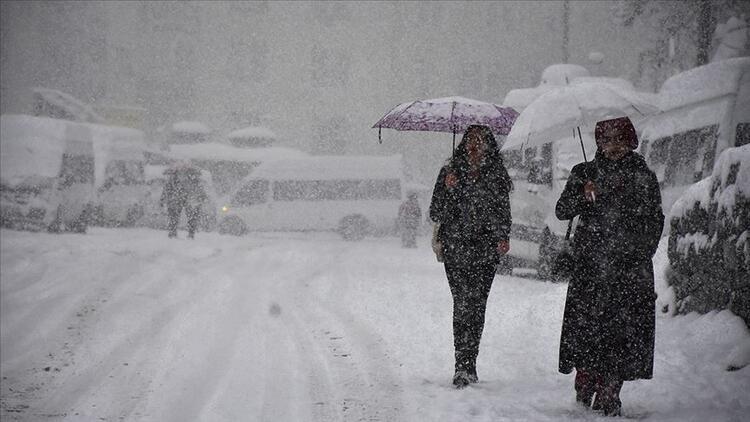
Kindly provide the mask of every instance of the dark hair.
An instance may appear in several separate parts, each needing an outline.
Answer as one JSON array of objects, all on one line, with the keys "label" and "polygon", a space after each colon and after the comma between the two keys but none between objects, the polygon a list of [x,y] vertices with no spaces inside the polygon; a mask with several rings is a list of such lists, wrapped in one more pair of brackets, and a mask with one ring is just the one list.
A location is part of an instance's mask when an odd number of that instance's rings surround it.
[{"label": "dark hair", "polygon": [[493,175],[499,177],[505,187],[509,192],[513,190],[513,185],[512,181],[508,175],[498,145],[492,132],[488,126],[480,125],[469,125],[465,131],[459,144],[456,148],[453,159],[451,161],[452,167],[460,174],[466,173],[469,169],[467,145],[468,139],[468,135],[473,132],[479,132],[486,147],[484,151],[485,159],[482,172],[485,172],[485,168]]}]

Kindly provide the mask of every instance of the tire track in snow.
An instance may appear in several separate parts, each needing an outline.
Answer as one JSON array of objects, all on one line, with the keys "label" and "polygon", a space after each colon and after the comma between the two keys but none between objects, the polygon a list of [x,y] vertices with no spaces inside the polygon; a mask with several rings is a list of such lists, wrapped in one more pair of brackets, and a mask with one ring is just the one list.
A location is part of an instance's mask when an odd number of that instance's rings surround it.
[{"label": "tire track in snow", "polygon": [[[333,244],[327,251],[317,247],[314,256],[318,261],[313,269],[308,268],[303,275],[287,281],[284,289],[293,293],[289,298],[303,327],[296,330],[307,332],[306,340],[312,335],[312,343],[317,351],[316,356],[323,356],[326,378],[331,379],[331,394],[319,406],[335,413],[344,421],[355,420],[388,421],[399,420],[402,405],[400,382],[390,367],[392,363],[381,346],[383,339],[352,313],[346,310],[340,303],[350,281],[345,272],[340,270],[342,257],[350,245],[342,242]],[[315,420],[331,420],[329,416]]]}]

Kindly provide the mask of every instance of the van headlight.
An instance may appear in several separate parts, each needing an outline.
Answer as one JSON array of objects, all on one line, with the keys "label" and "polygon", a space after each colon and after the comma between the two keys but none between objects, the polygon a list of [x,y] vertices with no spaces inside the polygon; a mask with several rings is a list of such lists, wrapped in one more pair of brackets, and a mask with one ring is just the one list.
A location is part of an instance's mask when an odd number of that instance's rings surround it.
[{"label": "van headlight", "polygon": [[220,209],[224,212],[228,212],[229,209],[228,206],[224,205],[226,206],[224,206]]}]

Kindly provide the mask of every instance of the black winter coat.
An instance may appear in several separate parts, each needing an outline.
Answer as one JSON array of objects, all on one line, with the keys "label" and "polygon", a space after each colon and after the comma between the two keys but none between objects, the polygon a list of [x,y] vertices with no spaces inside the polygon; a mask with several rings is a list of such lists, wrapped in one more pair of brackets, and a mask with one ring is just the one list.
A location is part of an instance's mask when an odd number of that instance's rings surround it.
[{"label": "black winter coat", "polygon": [[[500,160],[480,167],[478,179],[474,180],[461,160],[454,160],[454,163],[444,166],[439,173],[433,192],[430,208],[430,218],[441,225],[437,236],[443,245],[444,262],[447,266],[466,267],[472,265],[497,264],[499,257],[497,247],[500,240],[508,240],[512,220],[510,209],[509,195],[512,185],[506,169]],[[458,176],[458,184],[452,188],[445,187],[445,180],[449,170]]]},{"label": "black winter coat", "polygon": [[[559,369],[561,373],[570,373],[573,368],[585,368],[589,370],[617,376],[623,380],[648,379],[652,377],[653,369],[655,325],[655,297],[652,258],[657,248],[662,231],[664,218],[659,187],[656,177],[639,154],[633,152],[616,161],[606,160],[599,152],[593,162],[577,164],[573,169],[556,207],[556,216],[563,221],[580,215],[573,241],[573,252],[577,259],[575,271],[568,287],[560,344]],[[596,200],[592,203],[585,200],[583,189],[586,180],[593,180],[598,189]]]}]

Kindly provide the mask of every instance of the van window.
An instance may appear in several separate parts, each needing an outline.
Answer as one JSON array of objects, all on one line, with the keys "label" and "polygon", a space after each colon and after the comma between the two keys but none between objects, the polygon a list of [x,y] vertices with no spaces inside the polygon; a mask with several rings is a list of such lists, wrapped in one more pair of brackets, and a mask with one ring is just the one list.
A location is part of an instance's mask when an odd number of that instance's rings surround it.
[{"label": "van window", "polygon": [[739,147],[745,145],[750,144],[750,123],[739,123],[736,128],[735,143],[734,147]]},{"label": "van window", "polygon": [[[669,136],[656,139],[650,147],[650,152],[648,155],[648,164],[656,174],[659,181],[663,183],[666,164],[669,155],[669,148],[673,137]],[[648,144],[644,142],[644,150]]]},{"label": "van window", "polygon": [[290,201],[301,200],[310,201],[333,200],[401,200],[401,188],[399,179],[389,179],[387,180],[325,180],[321,181],[311,180],[295,180],[274,182],[273,188],[275,201]]},{"label": "van window", "polygon": [[238,206],[249,206],[261,204],[266,202],[267,194],[269,187],[269,182],[266,180],[253,180],[246,183],[232,198],[231,205]]},{"label": "van window", "polygon": [[695,183],[702,178],[704,169],[713,167],[713,152],[717,138],[718,124],[704,127],[683,132],[673,135],[665,172],[665,184],[673,186],[677,186]]},{"label": "van window", "polygon": [[94,157],[90,155],[75,155],[65,153],[62,158],[62,164],[60,174],[60,182],[61,186],[66,187],[80,183],[82,184],[93,183],[94,179]]}]

